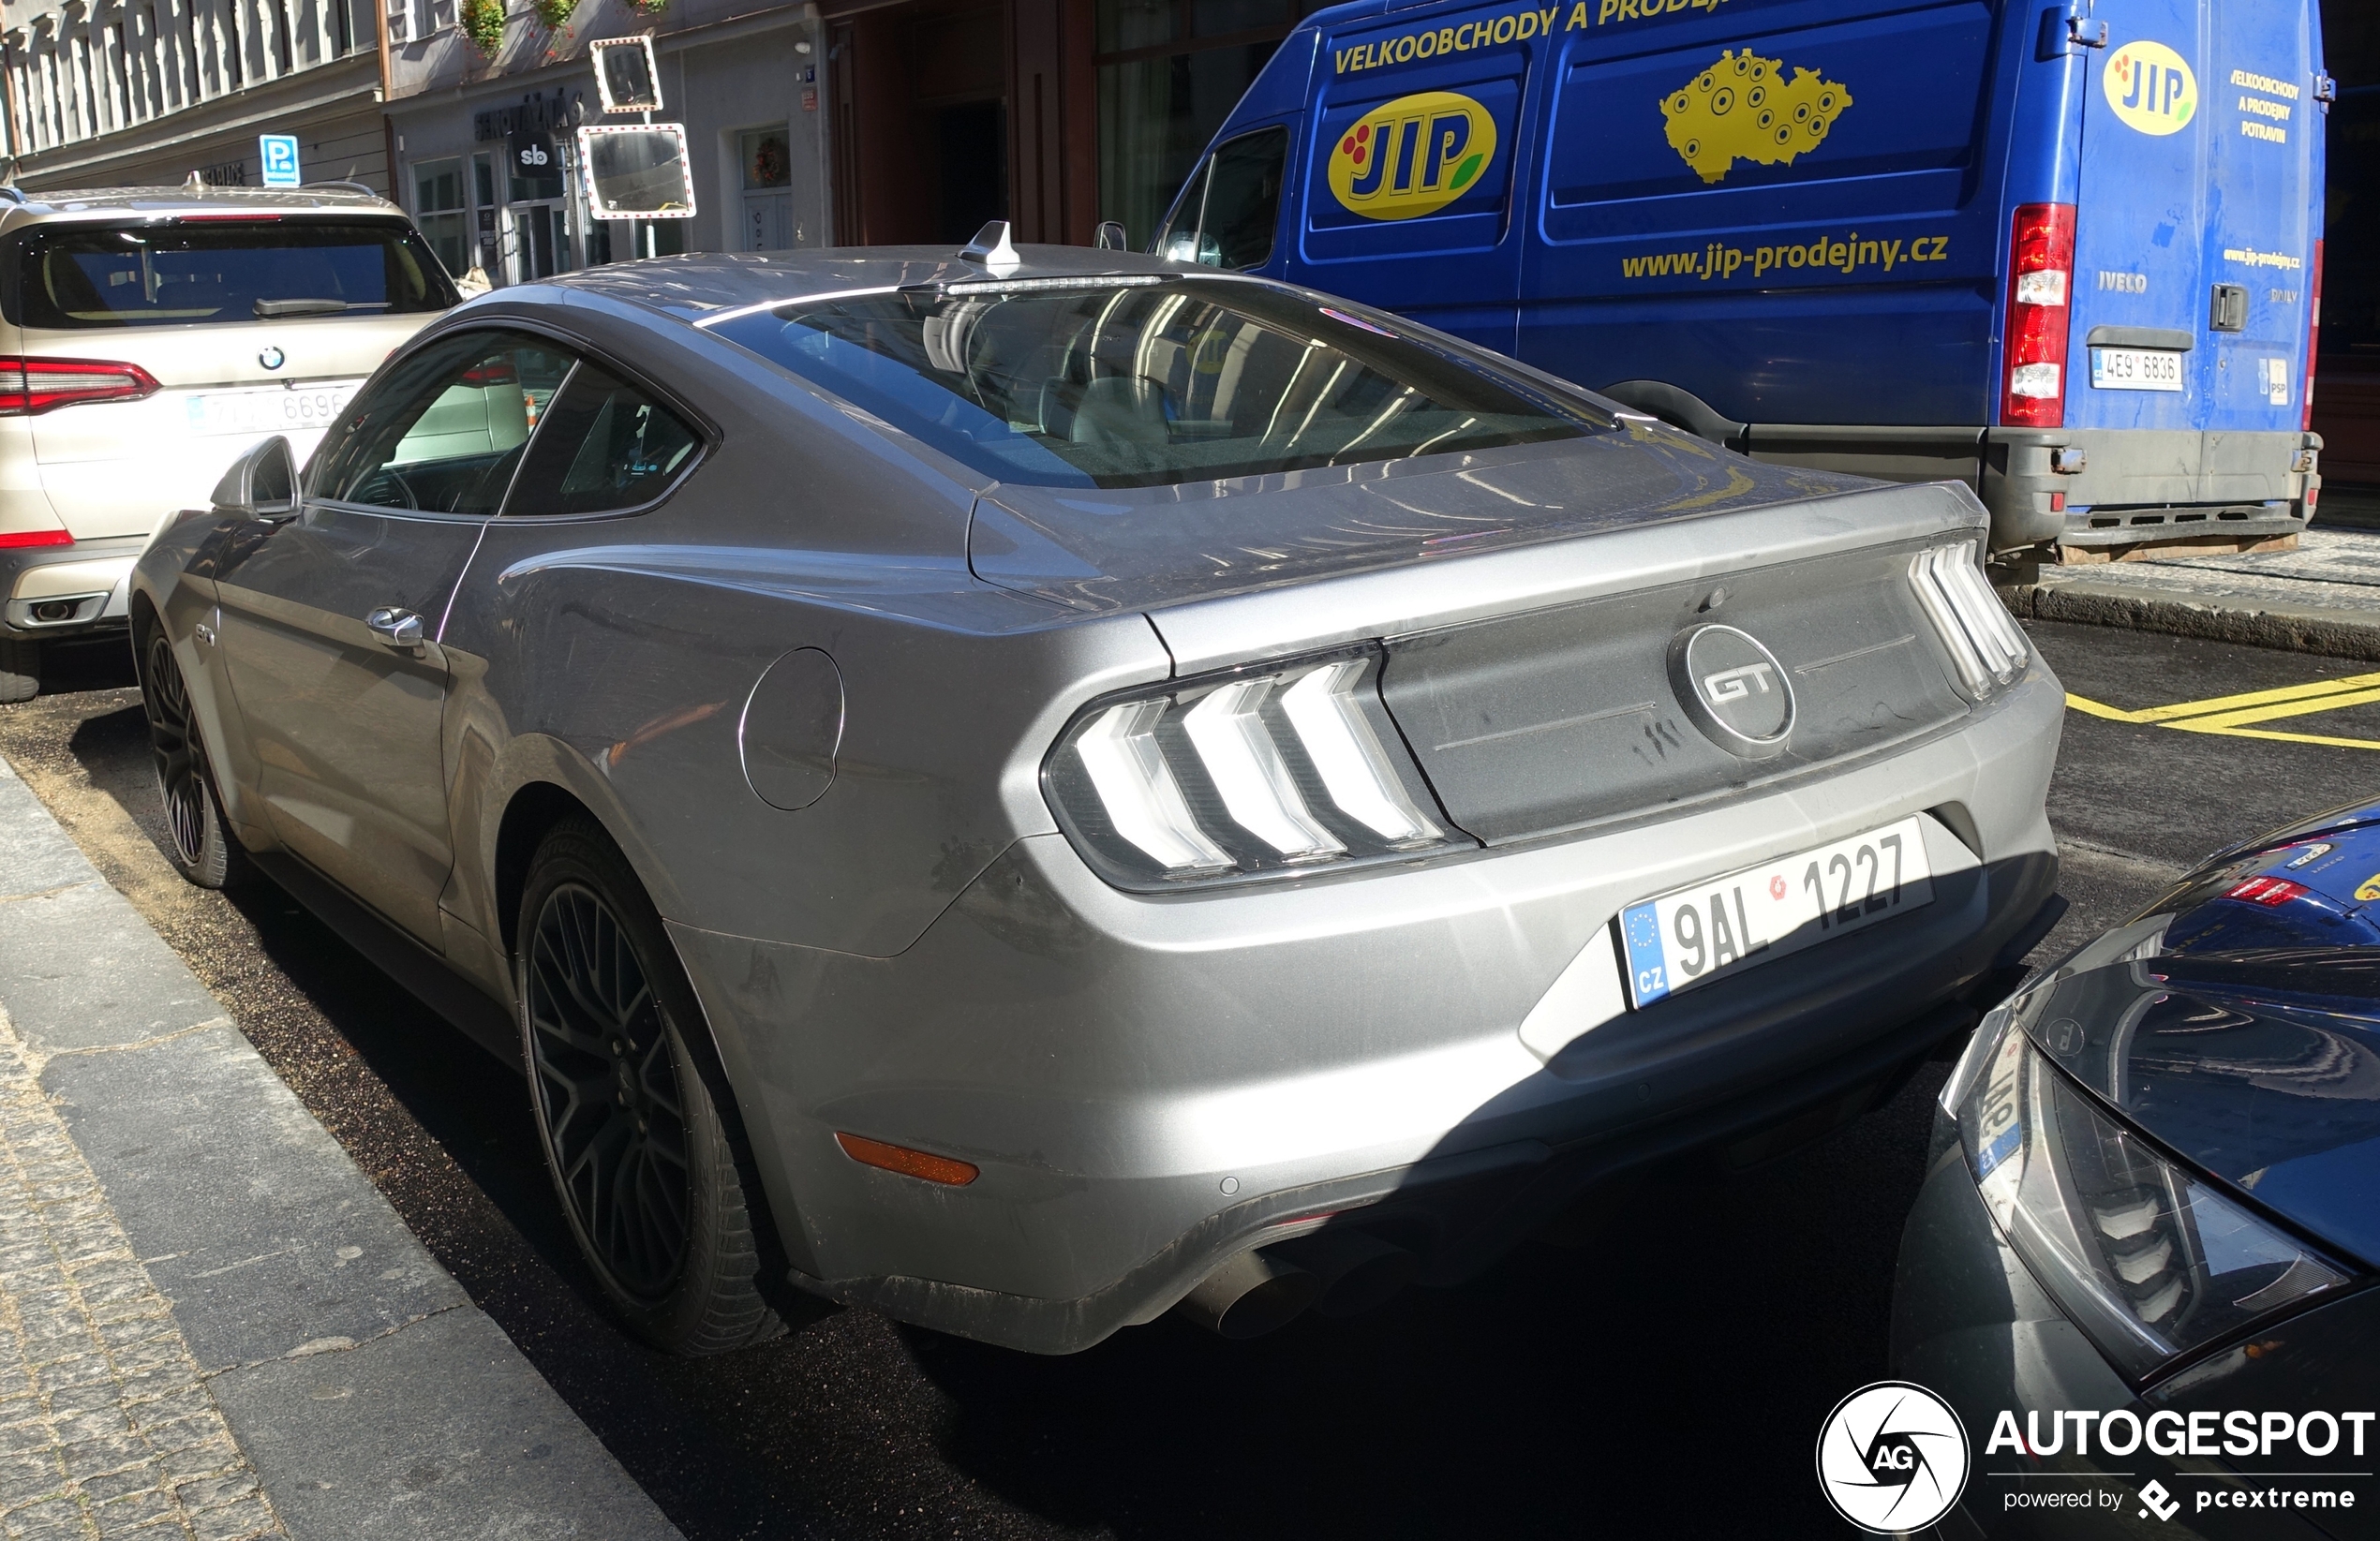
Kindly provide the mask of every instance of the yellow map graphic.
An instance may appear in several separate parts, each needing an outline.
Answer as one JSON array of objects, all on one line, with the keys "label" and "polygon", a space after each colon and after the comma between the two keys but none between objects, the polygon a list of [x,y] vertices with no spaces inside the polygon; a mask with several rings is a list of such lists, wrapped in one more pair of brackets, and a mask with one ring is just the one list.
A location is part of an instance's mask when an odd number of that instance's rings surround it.
[{"label": "yellow map graphic", "polygon": [[1847,89],[1806,68],[1796,68],[1790,82],[1784,79],[1781,60],[1758,58],[1748,47],[1739,56],[1730,50],[1691,81],[1671,93],[1662,102],[1668,141],[1705,183],[1718,184],[1739,158],[1762,165],[1790,164],[1798,155],[1822,143],[1834,121],[1853,100]]}]

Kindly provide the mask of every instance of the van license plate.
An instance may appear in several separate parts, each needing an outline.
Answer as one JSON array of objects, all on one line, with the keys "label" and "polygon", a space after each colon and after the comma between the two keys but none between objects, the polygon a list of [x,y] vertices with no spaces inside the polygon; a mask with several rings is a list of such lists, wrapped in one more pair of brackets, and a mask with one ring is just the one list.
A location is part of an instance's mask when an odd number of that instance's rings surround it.
[{"label": "van license plate", "polygon": [[1620,915],[1631,1003],[1638,1007],[1931,903],[1930,875],[1920,817],[1911,818],[1630,905]]},{"label": "van license plate", "polygon": [[2091,383],[2093,388],[2182,393],[2182,354],[2179,351],[2108,348],[2091,348],[2090,352]]},{"label": "van license plate", "polygon": [[326,428],[347,406],[359,382],[344,381],[332,385],[293,390],[281,388],[201,393],[186,398],[187,427],[192,435],[259,434]]}]

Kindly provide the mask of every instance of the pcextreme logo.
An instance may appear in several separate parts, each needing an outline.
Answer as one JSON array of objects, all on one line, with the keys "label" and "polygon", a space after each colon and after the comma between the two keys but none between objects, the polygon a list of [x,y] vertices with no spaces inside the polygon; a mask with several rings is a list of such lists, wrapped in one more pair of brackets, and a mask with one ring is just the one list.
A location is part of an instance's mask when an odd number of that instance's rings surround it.
[{"label": "pcextreme logo", "polygon": [[1718,184],[1739,158],[1762,165],[1786,164],[1822,143],[1836,117],[1853,103],[1848,89],[1807,68],[1795,68],[1792,81],[1785,80],[1781,60],[1759,58],[1748,47],[1741,55],[1724,50],[1720,58],[1662,99],[1668,142],[1705,183]]},{"label": "pcextreme logo", "polygon": [[2117,116],[2131,128],[2154,136],[2176,134],[2192,120],[2198,105],[2197,84],[2188,63],[2174,50],[2155,41],[2137,40],[2124,44],[2108,58],[2103,76],[2103,91]]},{"label": "pcextreme logo", "polygon": [[1327,170],[1330,187],[1341,205],[1373,220],[1400,220],[1435,213],[1480,183],[1497,150],[1497,131],[1492,113],[1473,98],[1454,92],[1432,91],[1402,96],[1371,110],[1346,130],[1332,151]]}]

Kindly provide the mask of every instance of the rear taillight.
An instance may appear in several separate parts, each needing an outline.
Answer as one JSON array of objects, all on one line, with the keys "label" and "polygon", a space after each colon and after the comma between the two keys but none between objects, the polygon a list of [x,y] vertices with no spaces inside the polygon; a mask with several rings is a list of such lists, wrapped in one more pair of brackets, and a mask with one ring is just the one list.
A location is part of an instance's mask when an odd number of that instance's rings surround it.
[{"label": "rear taillight", "polygon": [[2001,420],[2005,426],[2062,427],[2076,208],[2069,203],[2020,204],[2012,222],[2005,344],[2005,377]]},{"label": "rear taillight", "polygon": [[73,543],[73,538],[65,528],[10,532],[0,532],[0,549],[13,549],[69,545]]},{"label": "rear taillight", "polygon": [[1966,692],[1979,701],[2021,675],[2030,659],[2030,643],[1986,581],[1974,544],[1962,541],[1924,551],[1912,558],[1910,568],[1911,585],[1950,655]]},{"label": "rear taillight", "polygon": [[2309,319],[2302,398],[2301,431],[2311,432],[2318,347],[2323,278],[2325,242],[2318,238],[2313,244],[2309,295]]},{"label": "rear taillight", "polygon": [[68,405],[141,399],[155,393],[161,387],[142,367],[127,363],[68,359],[0,357],[0,416],[37,415]]},{"label": "rear taillight", "polygon": [[1475,846],[1446,822],[1378,694],[1378,650],[1253,668],[1108,698],[1086,710],[1063,735],[1045,770],[1045,789],[1069,837],[1101,874],[1121,886],[1144,889],[1334,867]]}]

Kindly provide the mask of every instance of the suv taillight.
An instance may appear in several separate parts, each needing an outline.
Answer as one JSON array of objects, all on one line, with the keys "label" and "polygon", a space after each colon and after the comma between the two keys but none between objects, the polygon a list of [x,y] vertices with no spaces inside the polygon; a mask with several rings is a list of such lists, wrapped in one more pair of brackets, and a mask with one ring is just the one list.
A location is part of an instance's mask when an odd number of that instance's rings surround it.
[{"label": "suv taillight", "polygon": [[141,367],[128,363],[68,359],[0,357],[0,416],[35,416],[64,406],[98,402],[136,400],[146,397],[160,390],[158,382]]},{"label": "suv taillight", "polygon": [[2063,424],[2075,209],[2072,204],[2040,203],[2018,206],[2012,223],[2004,355],[2005,373],[2001,422],[2011,426],[2058,427]]},{"label": "suv taillight", "polygon": [[2301,431],[2311,433],[2318,346],[2323,279],[2325,241],[2318,238],[2313,244],[2309,295],[2309,323],[2302,400]]},{"label": "suv taillight", "polygon": [[517,372],[509,360],[497,359],[486,362],[462,372],[458,383],[463,386],[476,388],[518,384]]}]

